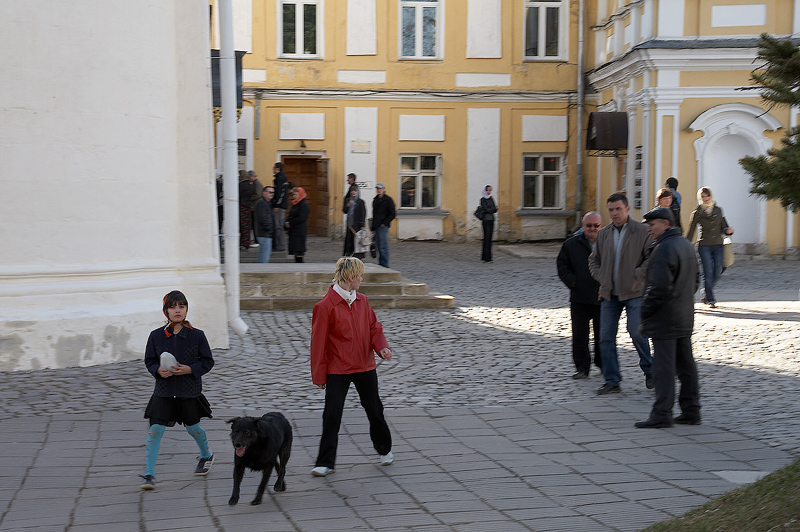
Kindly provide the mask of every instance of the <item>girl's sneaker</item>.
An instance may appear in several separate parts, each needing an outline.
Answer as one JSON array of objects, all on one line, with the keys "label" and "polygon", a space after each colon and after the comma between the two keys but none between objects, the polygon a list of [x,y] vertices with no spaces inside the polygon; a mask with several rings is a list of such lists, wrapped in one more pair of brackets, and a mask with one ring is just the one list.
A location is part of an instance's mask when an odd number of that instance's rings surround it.
[{"label": "girl's sneaker", "polygon": [[142,490],[153,490],[155,487],[155,479],[153,475],[140,475],[143,480],[142,484],[140,486]]},{"label": "girl's sneaker", "polygon": [[214,454],[207,458],[199,458],[197,466],[194,473],[195,476],[206,476],[214,462]]}]

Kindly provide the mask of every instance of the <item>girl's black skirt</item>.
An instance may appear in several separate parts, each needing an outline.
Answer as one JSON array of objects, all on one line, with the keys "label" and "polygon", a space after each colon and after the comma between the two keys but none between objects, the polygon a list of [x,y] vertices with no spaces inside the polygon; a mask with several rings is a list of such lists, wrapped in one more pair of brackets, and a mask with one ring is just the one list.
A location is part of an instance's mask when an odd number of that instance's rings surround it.
[{"label": "girl's black skirt", "polygon": [[161,397],[153,395],[147,405],[144,415],[150,421],[150,425],[158,424],[172,427],[177,423],[189,426],[199,423],[202,417],[212,418],[212,411],[209,403],[202,393],[199,397],[189,398]]}]

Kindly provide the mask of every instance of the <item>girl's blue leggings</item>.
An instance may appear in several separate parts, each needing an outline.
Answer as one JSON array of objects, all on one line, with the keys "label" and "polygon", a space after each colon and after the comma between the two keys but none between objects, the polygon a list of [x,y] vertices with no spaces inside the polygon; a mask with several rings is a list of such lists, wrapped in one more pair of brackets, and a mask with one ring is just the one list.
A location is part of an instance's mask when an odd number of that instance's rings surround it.
[{"label": "girl's blue leggings", "polygon": [[[145,475],[155,476],[155,463],[159,451],[161,438],[167,426],[158,424],[152,424],[150,428],[146,442],[146,468]],[[200,451],[200,458],[209,458],[212,454],[210,451],[206,434],[199,424],[188,426],[185,427],[187,432],[193,437],[197,444]]]}]

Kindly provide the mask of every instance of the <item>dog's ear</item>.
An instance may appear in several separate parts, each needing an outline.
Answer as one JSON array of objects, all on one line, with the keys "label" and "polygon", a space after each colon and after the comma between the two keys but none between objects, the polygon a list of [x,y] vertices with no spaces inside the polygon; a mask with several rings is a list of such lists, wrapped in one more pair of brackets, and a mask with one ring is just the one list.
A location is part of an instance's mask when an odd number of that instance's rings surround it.
[{"label": "dog's ear", "polygon": [[241,418],[239,417],[235,417],[237,418],[233,418],[226,421],[226,423],[231,424],[232,424]]}]

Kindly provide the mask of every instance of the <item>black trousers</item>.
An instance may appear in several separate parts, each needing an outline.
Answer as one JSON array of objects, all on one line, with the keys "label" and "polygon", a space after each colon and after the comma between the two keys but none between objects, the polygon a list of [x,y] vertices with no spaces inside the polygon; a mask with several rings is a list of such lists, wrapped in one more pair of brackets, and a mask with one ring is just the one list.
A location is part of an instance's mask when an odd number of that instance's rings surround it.
[{"label": "black trousers", "polygon": [[355,236],[351,227],[347,225],[346,230],[344,244],[343,256],[351,256],[354,254],[355,242]]},{"label": "black trousers", "polygon": [[494,219],[490,220],[482,220],[483,234],[483,239],[481,260],[486,261],[492,261],[492,252],[491,248],[492,244],[493,229],[494,225]]},{"label": "black trousers", "polygon": [[594,339],[594,364],[602,370],[602,364],[600,350],[600,320],[601,304],[587,304],[570,302],[572,333],[572,355],[576,370],[588,374],[592,363],[592,358],[589,345],[589,327],[591,322]]},{"label": "black trousers", "polygon": [[672,419],[675,396],[675,376],[680,382],[680,389],[678,400],[681,411],[689,417],[700,417],[699,387],[696,364],[692,354],[691,337],[687,337],[671,339],[652,339],[654,350],[652,371],[655,385],[655,400],[650,414],[653,419],[663,420]]},{"label": "black trousers", "polygon": [[338,444],[338,436],[346,397],[351,383],[355,384],[362,405],[368,417],[370,429],[370,437],[374,448],[380,456],[386,454],[392,449],[392,441],[391,434],[383,413],[383,405],[379,396],[377,374],[376,369],[367,372],[348,374],[328,374],[327,379],[325,401],[325,405],[323,413],[323,426],[318,455],[315,466],[334,468]]}]

